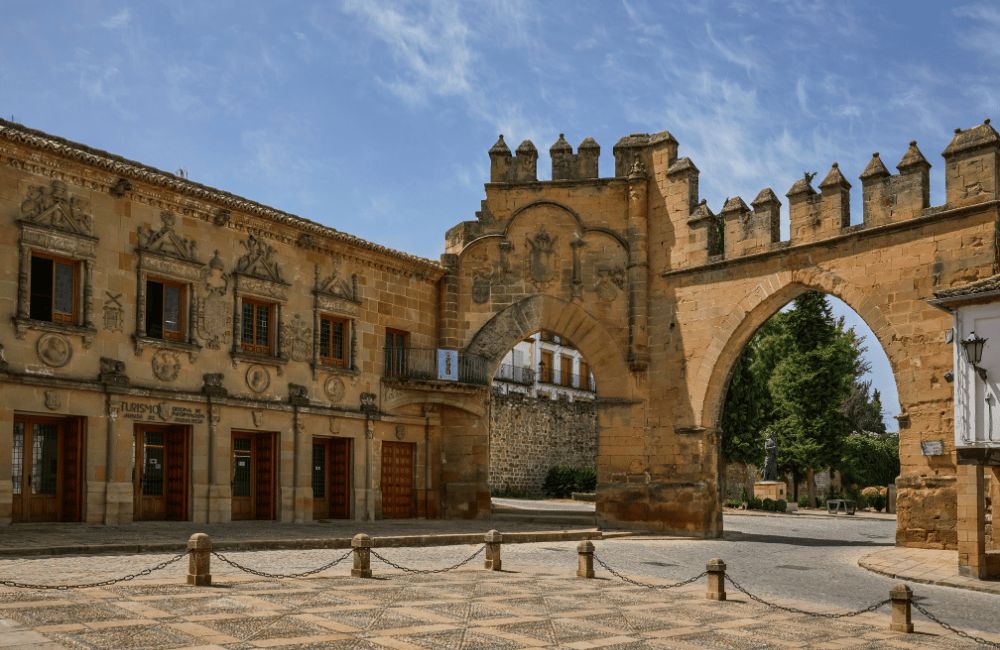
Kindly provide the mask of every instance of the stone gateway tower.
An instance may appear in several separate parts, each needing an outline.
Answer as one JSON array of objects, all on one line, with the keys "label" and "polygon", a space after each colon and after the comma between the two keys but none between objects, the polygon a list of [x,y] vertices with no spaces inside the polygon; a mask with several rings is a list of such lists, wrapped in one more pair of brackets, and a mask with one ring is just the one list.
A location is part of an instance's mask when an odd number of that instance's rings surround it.
[{"label": "stone gateway tower", "polygon": [[[892,175],[876,152],[860,177],[864,211],[861,224],[850,224],[850,184],[835,162],[814,189],[811,178],[802,178],[786,191],[792,239],[780,241],[779,214],[782,202],[773,188],[764,188],[749,202],[731,197],[716,215],[698,195],[699,171],[669,132],[628,135],[614,146],[614,177],[599,177],[597,144],[587,137],[574,152],[562,135],[551,148],[552,181],[537,181],[535,146],[525,140],[513,156],[502,136],[490,150],[491,176],[477,220],[464,222],[448,231],[442,286],[440,344],[481,356],[493,365],[520,338],[541,328],[569,337],[591,362],[598,386],[598,515],[603,521],[711,536],[721,533],[718,426],[729,378],[738,356],[755,330],[787,303],[809,289],[831,294],[849,304],[870,326],[891,361],[902,408],[897,542],[905,545],[954,548],[956,541],[956,468],[952,440],[952,390],[945,377],[952,366],[952,346],[945,340],[951,319],[927,303],[938,290],[992,275],[998,266],[998,186],[1000,138],[988,121],[969,130],[958,130],[944,152],[945,205],[929,205],[929,163],[912,141]],[[921,442],[944,440],[943,455],[924,456]]]},{"label": "stone gateway tower", "polygon": [[[902,407],[897,541],[908,546],[955,547],[957,500],[952,414],[950,316],[926,302],[937,292],[997,273],[1000,137],[988,122],[957,133],[943,153],[947,201],[929,205],[929,162],[912,142],[892,174],[876,153],[860,178],[864,212],[861,224],[850,224],[850,184],[835,162],[816,187],[805,177],[786,191],[792,238],[779,240],[779,193],[765,187],[749,202],[734,196],[715,214],[698,194],[699,170],[668,132],[628,135],[615,144],[613,176],[599,176],[599,145],[588,137],[575,150],[562,136],[551,146],[552,181],[537,180],[537,148],[526,140],[513,153],[501,137],[490,150],[490,178],[477,216],[450,229],[440,263],[391,250],[287,213],[96,149],[0,120],[0,254],[9,261],[0,271],[0,521],[82,521],[115,523],[146,519],[207,521],[406,517],[483,517],[489,513],[489,379],[513,344],[541,330],[567,338],[585,356],[596,379],[598,516],[601,521],[710,537],[722,533],[718,423],[730,372],[751,334],[785,304],[809,289],[836,295],[866,320],[890,359]],[[943,454],[924,456],[921,442],[943,441]]]}]

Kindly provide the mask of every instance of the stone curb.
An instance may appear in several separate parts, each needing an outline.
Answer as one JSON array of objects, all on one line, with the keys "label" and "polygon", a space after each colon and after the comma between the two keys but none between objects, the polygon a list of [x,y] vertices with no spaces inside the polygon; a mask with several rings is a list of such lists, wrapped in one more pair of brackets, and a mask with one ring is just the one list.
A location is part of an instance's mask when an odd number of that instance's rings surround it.
[{"label": "stone curb", "polygon": [[1000,583],[993,583],[977,584],[978,581],[965,581],[959,575],[953,578],[929,579],[895,572],[876,567],[865,561],[871,554],[858,559],[858,565],[862,568],[873,573],[891,578],[915,583],[954,588],[995,595],[1000,595]]},{"label": "stone curb", "polygon": [[[112,554],[177,553],[187,551],[187,540],[175,543],[101,544],[40,547],[0,548],[0,557],[56,556],[79,555]],[[213,551],[295,550],[320,549],[351,549],[351,537],[333,537],[328,538],[275,540],[218,541],[213,543]],[[374,547],[388,548],[440,546],[474,544],[483,543],[485,531],[478,533],[469,533],[391,536],[373,537]],[[628,536],[633,533],[622,531],[605,533],[599,530],[578,530],[518,532],[502,532],[504,544],[544,542],[598,540]]]},{"label": "stone curb", "polygon": [[854,515],[834,514],[829,514],[821,511],[813,512],[805,512],[801,511],[790,513],[767,512],[755,510],[745,510],[725,508],[723,513],[735,516],[765,517],[770,516],[808,518],[831,519],[839,518],[842,519],[889,521],[895,521],[896,515],[885,515],[881,513],[863,513],[859,512]]}]

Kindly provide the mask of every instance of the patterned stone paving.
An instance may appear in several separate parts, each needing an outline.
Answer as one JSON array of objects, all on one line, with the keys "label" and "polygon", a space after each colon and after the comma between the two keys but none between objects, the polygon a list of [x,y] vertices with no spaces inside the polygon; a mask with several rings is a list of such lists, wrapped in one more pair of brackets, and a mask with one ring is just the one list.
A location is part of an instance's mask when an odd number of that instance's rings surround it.
[{"label": "patterned stone paving", "polygon": [[[0,589],[0,648],[44,649],[61,647],[112,650],[128,648],[390,648],[394,649],[525,648],[708,648],[731,649],[784,648],[974,648],[971,644],[918,620],[918,634],[904,635],[888,631],[888,609],[844,620],[825,620],[774,611],[731,592],[729,601],[721,603],[704,599],[705,583],[668,591],[653,591],[609,579],[584,580],[555,574],[553,569],[519,567],[520,572],[491,572],[469,568],[438,575],[391,575],[370,581],[339,576],[291,580],[251,580],[230,575],[218,576],[216,587],[196,588],[178,585],[179,574],[106,588],[52,592]],[[802,607],[824,609],[816,604],[785,602]]]}]

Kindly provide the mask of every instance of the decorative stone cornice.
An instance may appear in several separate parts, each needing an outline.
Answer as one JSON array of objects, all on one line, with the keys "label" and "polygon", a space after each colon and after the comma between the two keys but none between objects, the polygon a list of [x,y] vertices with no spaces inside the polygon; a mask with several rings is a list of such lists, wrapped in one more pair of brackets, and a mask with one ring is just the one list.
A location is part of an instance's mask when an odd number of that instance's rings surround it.
[{"label": "decorative stone cornice", "polygon": [[0,139],[23,145],[101,169],[123,178],[139,181],[177,192],[190,197],[215,203],[227,209],[259,217],[315,235],[418,266],[425,271],[442,271],[440,265],[434,261],[386,247],[248,199],[208,186],[198,183],[129,159],[5,120],[0,119]]}]

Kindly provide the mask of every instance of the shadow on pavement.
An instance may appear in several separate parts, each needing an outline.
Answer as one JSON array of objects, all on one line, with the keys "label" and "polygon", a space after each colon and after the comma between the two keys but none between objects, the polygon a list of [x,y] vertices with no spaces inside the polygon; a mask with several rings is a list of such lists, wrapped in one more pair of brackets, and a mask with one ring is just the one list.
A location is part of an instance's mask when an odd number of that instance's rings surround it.
[{"label": "shadow on pavement", "polygon": [[775,535],[745,533],[738,531],[726,531],[723,535],[723,540],[729,541],[752,542],[774,544],[785,544],[795,546],[818,547],[875,547],[894,546],[895,542],[891,540],[881,542],[870,540],[855,540],[831,539]]}]

